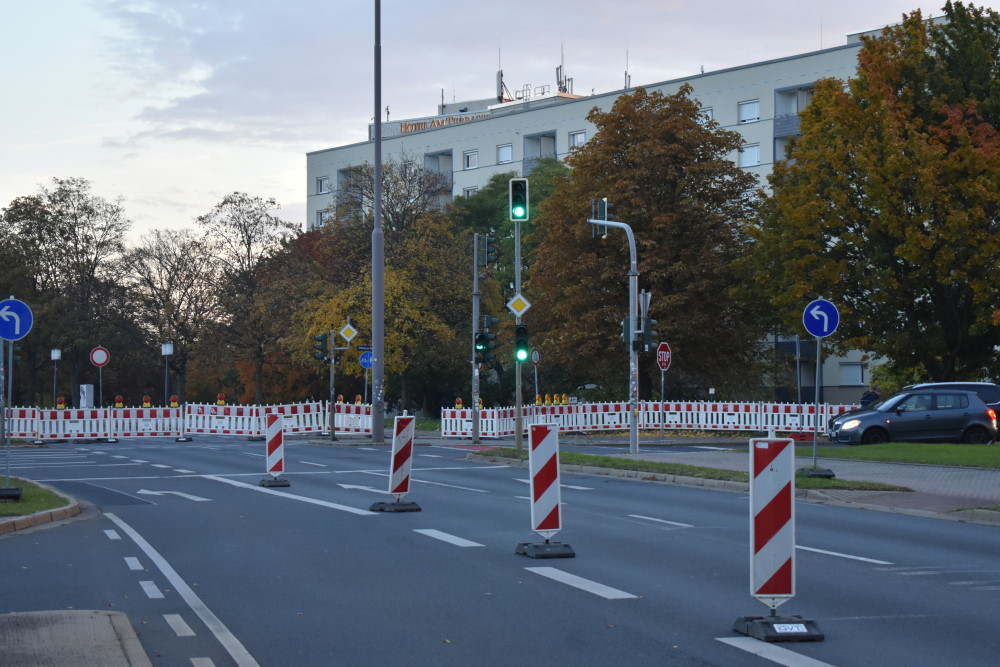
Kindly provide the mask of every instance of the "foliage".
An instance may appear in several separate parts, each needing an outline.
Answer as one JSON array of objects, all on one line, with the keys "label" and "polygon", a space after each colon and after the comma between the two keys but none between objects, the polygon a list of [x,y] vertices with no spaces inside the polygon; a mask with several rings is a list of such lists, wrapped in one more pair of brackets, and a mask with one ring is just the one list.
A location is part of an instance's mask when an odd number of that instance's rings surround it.
[{"label": "foliage", "polygon": [[[729,288],[742,280],[735,261],[745,252],[741,228],[753,210],[746,193],[756,184],[753,176],[737,168],[729,157],[742,146],[740,136],[704,120],[686,85],[670,97],[640,89],[619,97],[610,112],[592,111],[587,118],[598,128],[594,137],[566,160],[572,169],[566,177],[556,179],[554,194],[542,204],[532,241],[538,244],[531,261],[530,299],[535,306],[525,315],[545,360],[560,367],[563,381],[574,387],[588,382],[613,386],[629,366],[626,345],[619,340],[622,318],[627,314],[629,253],[624,232],[613,228],[605,238],[595,238],[586,220],[591,216],[591,199],[607,197],[618,219],[630,224],[635,234],[640,287],[653,292],[650,314],[658,323],[659,340],[669,340],[675,358],[670,371],[672,388],[703,394],[708,386],[720,387],[720,394],[753,391],[758,342],[763,335],[736,301],[728,297]],[[648,387],[655,359],[652,353],[642,356],[640,384]]]},{"label": "foliage", "polygon": [[233,191],[208,213],[199,217],[196,222],[205,230],[205,241],[220,267],[219,302],[224,314],[221,319],[217,342],[227,344],[237,360],[251,361],[253,365],[253,401],[258,404],[264,401],[263,365],[274,351],[275,342],[278,337],[276,319],[266,306],[268,302],[265,296],[267,282],[263,270],[267,261],[281,246],[281,242],[296,231],[296,227],[269,212],[277,207],[277,201]]},{"label": "foliage", "polygon": [[857,77],[847,84],[831,79],[816,82],[814,99],[800,115],[802,137],[790,144],[787,161],[777,163],[770,180],[774,195],[767,199],[754,234],[756,287],[767,299],[787,331],[798,331],[802,305],[820,294],[838,304],[842,322],[833,342],[841,349],[851,347],[890,359],[898,369],[921,368],[930,380],[992,376],[1000,371],[995,351],[1000,334],[991,317],[1000,298],[1000,274],[994,268],[1000,248],[1000,138],[997,131],[1000,42],[1000,14],[949,2],[945,7],[946,23],[927,24],[917,10],[875,39],[866,39],[860,54]]},{"label": "foliage", "polygon": [[9,486],[21,489],[21,499],[17,502],[0,502],[0,516],[23,516],[65,507],[70,504],[68,500],[46,487],[40,486],[28,480],[12,477]]}]

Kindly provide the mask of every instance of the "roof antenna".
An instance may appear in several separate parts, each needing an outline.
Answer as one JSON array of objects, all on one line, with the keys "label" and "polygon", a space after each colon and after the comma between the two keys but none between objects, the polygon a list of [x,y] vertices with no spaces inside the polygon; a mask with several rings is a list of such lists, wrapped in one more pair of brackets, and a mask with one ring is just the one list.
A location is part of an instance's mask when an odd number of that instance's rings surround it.
[{"label": "roof antenna", "polygon": [[626,58],[625,79],[624,88],[628,90],[631,86],[630,83],[631,77],[629,73],[629,56],[628,49],[626,49]]}]

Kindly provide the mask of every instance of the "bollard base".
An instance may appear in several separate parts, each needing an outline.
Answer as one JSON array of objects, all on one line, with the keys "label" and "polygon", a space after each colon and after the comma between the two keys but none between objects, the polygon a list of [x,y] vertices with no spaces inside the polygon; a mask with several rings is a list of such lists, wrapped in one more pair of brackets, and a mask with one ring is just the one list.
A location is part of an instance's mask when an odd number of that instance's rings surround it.
[{"label": "bollard base", "polygon": [[368,511],[395,512],[419,512],[423,509],[414,502],[388,502],[380,501],[372,504]]},{"label": "bollard base", "polygon": [[264,487],[289,487],[290,483],[287,479],[275,478],[265,478],[260,481],[259,486]]},{"label": "bollard base", "polygon": [[544,543],[519,543],[515,550],[516,554],[538,559],[547,558],[575,558],[575,552],[569,544],[546,542]]},{"label": "bollard base", "polygon": [[807,477],[824,478],[835,478],[835,474],[831,469],[817,468],[803,468],[799,470]]},{"label": "bollard base", "polygon": [[22,492],[21,488],[15,487],[2,487],[0,490],[0,502],[18,502],[21,500]]},{"label": "bollard base", "polygon": [[804,619],[799,616],[770,616],[762,617],[749,616],[737,618],[733,625],[733,631],[766,642],[793,642],[822,641],[826,638],[814,621]]}]

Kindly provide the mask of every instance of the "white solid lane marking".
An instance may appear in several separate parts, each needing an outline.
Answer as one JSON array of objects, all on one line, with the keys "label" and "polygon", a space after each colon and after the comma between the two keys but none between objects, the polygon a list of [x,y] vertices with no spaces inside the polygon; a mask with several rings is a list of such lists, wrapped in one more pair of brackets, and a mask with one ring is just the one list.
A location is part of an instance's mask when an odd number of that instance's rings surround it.
[{"label": "white solid lane marking", "polygon": [[184,474],[195,474],[195,471],[184,469],[175,469],[176,472]]},{"label": "white solid lane marking", "polygon": [[201,497],[177,491],[154,491],[143,489],[138,490],[135,495],[148,495],[161,496],[169,494],[197,502],[209,502],[211,499]]},{"label": "white solid lane marking", "polygon": [[485,545],[468,540],[433,529],[414,529],[415,532],[461,547],[483,547]]},{"label": "white solid lane marking", "polygon": [[113,513],[104,514],[133,540],[155,564],[175,590],[209,629],[231,656],[239,667],[259,667],[258,663],[239,641],[201,600],[172,567],[143,537]]},{"label": "white solid lane marking", "polygon": [[111,529],[103,531],[110,540],[120,540],[121,536],[114,530]]},{"label": "white solid lane marking", "polygon": [[315,466],[320,467],[329,467],[325,464],[315,463],[314,462],[306,461],[300,461],[298,462],[307,465]]},{"label": "white solid lane marking", "polygon": [[152,467],[164,469],[169,469],[173,467],[168,465],[162,464],[152,464]]},{"label": "white solid lane marking", "polygon": [[667,524],[678,527],[694,527],[693,525],[684,523],[677,522],[661,519],[640,515],[630,514],[629,517],[650,521]]},{"label": "white solid lane marking", "polygon": [[[560,488],[565,488],[577,490],[594,490],[590,487],[586,487],[564,484],[560,484]],[[524,482],[522,483],[530,484],[530,480],[526,479],[514,478],[514,481]]]},{"label": "white solid lane marking", "polygon": [[303,496],[275,491],[269,488],[252,485],[218,476],[210,475],[206,475],[204,478],[259,492],[308,503],[339,510],[363,516],[376,516],[382,513],[369,511],[316,499]]},{"label": "white solid lane marking", "polygon": [[368,451],[381,451],[375,448],[363,447],[358,447],[359,450]]},{"label": "white solid lane marking", "polygon": [[163,616],[168,624],[178,637],[191,636],[195,636],[195,632],[191,628],[184,620],[180,614],[164,614]]},{"label": "white solid lane marking", "polygon": [[[484,493],[488,492],[485,490],[460,486],[425,480],[411,478],[411,482],[415,484],[419,483],[456,489]],[[367,474],[382,477],[389,477],[390,475],[386,473],[374,471],[358,471]]]},{"label": "white solid lane marking", "polygon": [[749,637],[721,637],[716,639],[721,642],[786,667],[833,667],[828,663],[822,662],[777,646],[773,644],[765,642]]},{"label": "white solid lane marking", "polygon": [[526,567],[527,570],[548,578],[574,587],[607,599],[634,599],[638,596],[566,572],[552,567]]},{"label": "white solid lane marking", "polygon": [[797,549],[838,557],[876,564],[881,565],[892,565],[891,562],[868,558],[857,556],[836,552],[796,545]]},{"label": "white solid lane marking", "polygon": [[162,599],[165,597],[163,594],[153,581],[147,581],[139,581],[139,583],[143,590],[150,599]]},{"label": "white solid lane marking", "polygon": [[420,454],[417,456],[427,458],[442,458],[442,456],[440,455],[426,454]]},{"label": "white solid lane marking", "polygon": [[147,463],[150,461],[137,459],[132,459],[132,462],[135,463]]},{"label": "white solid lane marking", "polygon": [[135,571],[139,571],[144,569],[137,557],[125,557],[124,559],[126,563],[130,570]]},{"label": "white solid lane marking", "polygon": [[122,455],[112,455],[112,458],[119,459],[124,459],[129,458],[129,457]]},{"label": "white solid lane marking", "polygon": [[215,667],[215,664],[210,658],[203,657],[199,658],[191,658],[192,667]]}]

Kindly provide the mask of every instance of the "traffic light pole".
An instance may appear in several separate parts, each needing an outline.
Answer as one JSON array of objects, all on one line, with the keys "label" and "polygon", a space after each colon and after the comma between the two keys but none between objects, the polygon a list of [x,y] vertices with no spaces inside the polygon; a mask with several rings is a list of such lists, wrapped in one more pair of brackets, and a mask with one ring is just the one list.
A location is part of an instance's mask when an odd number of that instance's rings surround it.
[{"label": "traffic light pole", "polygon": [[638,454],[638,351],[636,341],[636,329],[638,294],[638,279],[636,246],[634,236],[630,226],[624,223],[606,220],[588,219],[588,224],[611,227],[622,229],[626,232],[629,244],[630,256],[630,269],[628,274],[629,294],[629,349],[630,361],[629,384],[630,391],[629,398],[630,405],[629,416],[629,451],[633,454]]},{"label": "traffic light pole", "polygon": [[476,358],[477,356],[476,343],[479,330],[479,301],[480,297],[478,285],[479,261],[479,234],[474,232],[473,270],[474,268],[472,303],[472,378],[471,383],[472,403],[471,408],[473,412],[472,425],[472,442],[478,444],[480,440],[479,381],[479,365]]},{"label": "traffic light pole", "polygon": [[[515,448],[519,450],[523,449],[523,417],[522,413],[523,407],[522,376],[522,362],[515,360],[516,372],[515,419]],[[520,238],[520,220],[515,222],[515,294],[521,294],[521,265]],[[515,321],[515,325],[521,324],[521,317],[517,315]]]}]

